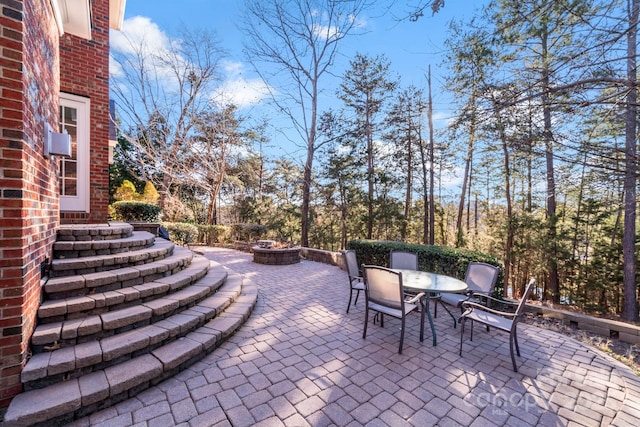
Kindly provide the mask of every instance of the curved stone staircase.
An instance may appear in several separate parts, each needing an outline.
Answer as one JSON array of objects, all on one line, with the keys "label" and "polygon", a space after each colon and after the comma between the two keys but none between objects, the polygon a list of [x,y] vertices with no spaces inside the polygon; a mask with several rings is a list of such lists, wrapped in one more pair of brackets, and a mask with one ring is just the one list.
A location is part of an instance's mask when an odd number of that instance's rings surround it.
[{"label": "curved stone staircase", "polygon": [[21,374],[24,391],[13,399],[4,417],[3,426],[59,425],[122,401],[180,371],[208,354],[243,324],[250,314],[257,300],[257,286],[237,275],[228,275],[225,269],[190,251],[144,231],[134,231],[131,225],[124,223],[111,223],[102,225],[64,226],[59,229],[48,279],[43,289],[44,299],[38,311],[38,325],[32,336],[30,357]]}]

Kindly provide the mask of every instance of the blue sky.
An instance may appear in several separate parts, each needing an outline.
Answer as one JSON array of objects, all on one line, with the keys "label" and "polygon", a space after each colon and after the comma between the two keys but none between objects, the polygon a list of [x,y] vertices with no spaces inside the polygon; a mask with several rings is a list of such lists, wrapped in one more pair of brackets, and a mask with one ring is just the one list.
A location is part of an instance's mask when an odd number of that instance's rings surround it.
[{"label": "blue sky", "polygon": [[[411,9],[409,5],[415,4],[417,0],[397,0],[390,11],[382,16],[380,10],[371,10],[362,17],[366,23],[366,34],[346,38],[340,49],[343,55],[333,70],[339,75],[343,73],[352,55],[357,52],[373,56],[383,54],[391,61],[391,72],[399,76],[402,88],[412,84],[425,89],[427,68],[431,65],[435,121],[436,127],[443,127],[452,113],[447,96],[442,89],[442,74],[447,71],[442,67],[441,55],[448,23],[452,18],[469,17],[475,7],[479,7],[486,0],[449,0],[441,11],[434,16],[427,14],[416,22],[401,21],[397,18]],[[242,33],[236,26],[241,14],[242,0],[128,0],[126,5],[125,22],[122,32],[130,35],[136,33],[141,37],[151,37],[161,44],[164,36],[177,37],[181,27],[215,29],[223,47],[229,54],[225,62],[224,88],[237,96],[236,103],[249,108],[260,101],[262,84],[242,57]],[[296,148],[283,149],[286,155],[296,156]],[[117,35],[112,35],[112,49],[118,49]],[[329,87],[329,94],[336,89]],[[329,107],[321,105],[321,111]],[[328,84],[338,85],[336,81]]]}]

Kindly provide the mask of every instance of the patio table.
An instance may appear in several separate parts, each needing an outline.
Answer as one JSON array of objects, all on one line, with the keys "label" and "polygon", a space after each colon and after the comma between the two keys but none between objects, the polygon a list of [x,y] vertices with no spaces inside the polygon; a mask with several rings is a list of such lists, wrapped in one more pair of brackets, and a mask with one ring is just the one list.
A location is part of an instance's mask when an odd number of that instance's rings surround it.
[{"label": "patio table", "polygon": [[[393,270],[402,273],[403,287],[409,291],[431,293],[463,293],[467,291],[467,285],[464,281],[446,275],[414,270],[398,269]],[[428,301],[424,305],[426,308],[426,313],[429,320],[433,338],[433,346],[437,345],[436,333],[432,317],[430,311]]]}]

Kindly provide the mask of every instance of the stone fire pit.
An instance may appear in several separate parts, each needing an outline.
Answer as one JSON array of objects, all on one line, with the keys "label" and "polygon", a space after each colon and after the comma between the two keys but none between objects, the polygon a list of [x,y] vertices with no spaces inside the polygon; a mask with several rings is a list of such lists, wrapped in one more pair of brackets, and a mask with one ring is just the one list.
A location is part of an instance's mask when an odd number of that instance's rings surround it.
[{"label": "stone fire pit", "polygon": [[253,261],[257,263],[269,265],[286,265],[300,262],[300,247],[288,248],[266,248],[258,246],[252,246],[253,256]]}]

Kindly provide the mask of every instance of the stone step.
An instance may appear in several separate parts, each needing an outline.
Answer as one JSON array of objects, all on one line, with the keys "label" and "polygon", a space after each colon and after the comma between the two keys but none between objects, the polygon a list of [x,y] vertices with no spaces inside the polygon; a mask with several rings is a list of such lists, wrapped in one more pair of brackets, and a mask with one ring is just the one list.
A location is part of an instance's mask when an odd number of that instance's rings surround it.
[{"label": "stone step", "polygon": [[[26,390],[40,388],[67,378],[77,376],[113,365],[120,359],[151,351],[163,344],[184,336],[219,315],[241,296],[242,280],[240,276],[233,276],[224,281],[218,292],[178,314],[145,326],[96,340],[86,342],[52,351],[33,354],[22,371],[21,380]],[[226,277],[223,271],[218,270],[208,276],[208,281],[219,283],[215,276]],[[230,314],[243,309],[241,304],[238,308],[231,310]],[[205,285],[197,287],[205,289]]]},{"label": "stone step", "polygon": [[50,266],[50,273],[51,277],[62,277],[87,274],[106,271],[149,263],[160,260],[172,254],[176,244],[164,239],[156,238],[152,247],[116,254],[100,255],[66,259],[53,259]]},{"label": "stone step", "polygon": [[[249,282],[242,283],[242,279],[230,278],[230,289],[220,289],[218,293],[236,294],[236,299],[226,310],[200,326],[187,332],[179,338],[157,347],[149,353],[134,356],[115,365],[42,388],[24,392],[13,399],[5,415],[3,425],[7,427],[41,425],[60,425],[89,414],[101,408],[107,403],[111,405],[133,396],[140,391],[158,383],[204,357],[241,326],[250,314],[257,300],[257,286]],[[203,308],[195,305],[192,310],[197,310]]]},{"label": "stone step", "polygon": [[53,259],[62,259],[77,258],[89,256],[104,255],[119,253],[135,250],[152,246],[155,240],[155,236],[151,233],[144,231],[134,231],[132,235],[125,237],[115,239],[105,240],[67,241],[56,241],[53,246]]},{"label": "stone step", "polygon": [[56,241],[77,241],[100,240],[122,239],[131,236],[134,230],[133,226],[127,223],[121,222],[110,222],[103,224],[63,224],[58,227]]},{"label": "stone step", "polygon": [[[173,276],[161,279],[167,292],[164,296],[154,295],[136,305],[120,306],[104,313],[38,325],[31,338],[31,349],[34,354],[72,346],[85,342],[108,337],[131,329],[145,326],[161,320],[169,316],[175,315],[203,300],[216,291],[225,282],[226,272],[217,269],[210,271],[200,280],[186,287],[184,282],[178,282],[179,286],[172,289],[166,289],[166,285],[171,287]],[[223,292],[220,296],[228,296]]]},{"label": "stone step", "polygon": [[[98,315],[111,310],[115,307],[122,308],[140,304],[154,297],[158,297],[178,290],[196,282],[206,275],[209,268],[209,261],[201,256],[196,256],[187,267],[172,275],[159,277],[150,275],[139,276],[137,281],[127,280],[119,281],[118,285],[126,284],[130,286],[102,292],[96,291],[92,293],[64,298],[45,300],[38,309],[38,323],[42,324],[76,319],[90,315]],[[102,274],[119,275],[118,270],[113,270]],[[144,277],[155,280],[145,283]]]},{"label": "stone step", "polygon": [[128,288],[162,278],[171,274],[175,274],[189,266],[192,261],[193,253],[185,248],[176,245],[172,254],[162,259],[141,265],[99,272],[60,277],[49,278],[43,287],[47,300],[67,298],[77,296],[93,295],[108,291]]}]

